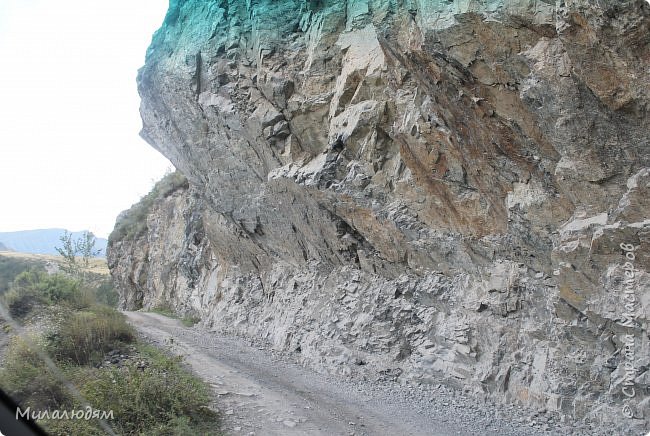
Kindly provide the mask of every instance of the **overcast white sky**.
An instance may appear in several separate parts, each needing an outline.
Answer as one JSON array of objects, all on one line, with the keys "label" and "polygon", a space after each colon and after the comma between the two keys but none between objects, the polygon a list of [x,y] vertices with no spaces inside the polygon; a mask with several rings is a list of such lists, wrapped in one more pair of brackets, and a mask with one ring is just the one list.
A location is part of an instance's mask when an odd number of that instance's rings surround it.
[{"label": "overcast white sky", "polygon": [[149,191],[153,183],[172,165],[138,136],[141,125],[138,109],[139,105],[135,79],[154,31],[161,25],[168,5],[167,0],[0,0],[0,231],[8,231],[58,227],[75,231],[88,229],[103,237],[110,233],[117,215]]}]

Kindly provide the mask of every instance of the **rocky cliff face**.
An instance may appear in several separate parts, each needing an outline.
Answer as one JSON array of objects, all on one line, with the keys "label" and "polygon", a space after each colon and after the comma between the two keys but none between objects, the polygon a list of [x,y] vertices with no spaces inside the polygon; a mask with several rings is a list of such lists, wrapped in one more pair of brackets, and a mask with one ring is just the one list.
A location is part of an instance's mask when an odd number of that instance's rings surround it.
[{"label": "rocky cliff face", "polygon": [[191,185],[156,201],[147,218],[147,230],[134,237],[113,237],[108,258],[126,308],[170,305],[181,312],[200,316],[205,326],[269,340],[279,348],[298,353],[305,363],[319,370],[423,382],[444,382],[474,393],[594,421],[648,428],[650,386],[648,321],[650,314],[650,152],[649,126],[650,6],[642,0],[490,1],[384,0],[172,0],[164,26],[156,33],[139,76],[144,138],[174,163]]}]

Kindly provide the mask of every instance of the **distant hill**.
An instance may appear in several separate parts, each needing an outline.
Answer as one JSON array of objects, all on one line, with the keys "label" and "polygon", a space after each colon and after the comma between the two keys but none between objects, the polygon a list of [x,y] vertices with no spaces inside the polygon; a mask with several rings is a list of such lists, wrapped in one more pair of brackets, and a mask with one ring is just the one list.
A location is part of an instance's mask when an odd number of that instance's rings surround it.
[{"label": "distant hill", "polygon": [[10,251],[10,249],[1,242],[0,243],[0,251]]},{"label": "distant hill", "polygon": [[[12,232],[0,232],[0,250],[7,249],[19,252],[38,254],[47,254],[54,255],[58,254],[54,248],[61,245],[60,237],[64,234],[65,229],[40,229],[38,230],[32,230]],[[105,257],[105,253],[107,244],[107,240],[102,238],[96,238],[95,249],[101,250],[100,257]],[[73,239],[81,238],[83,232],[72,232]]]}]

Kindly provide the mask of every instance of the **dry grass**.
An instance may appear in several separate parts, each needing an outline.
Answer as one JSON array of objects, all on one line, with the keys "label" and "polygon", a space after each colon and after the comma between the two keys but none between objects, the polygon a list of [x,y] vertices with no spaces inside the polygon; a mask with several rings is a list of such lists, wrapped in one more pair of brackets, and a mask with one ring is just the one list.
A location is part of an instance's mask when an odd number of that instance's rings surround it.
[{"label": "dry grass", "polygon": [[61,362],[71,362],[77,365],[97,364],[101,362],[107,352],[113,349],[120,348],[135,341],[135,333],[130,325],[126,323],[122,314],[112,309],[99,306],[95,306],[92,310],[75,312],[63,322],[56,334],[52,334],[49,339],[52,343],[52,354]]},{"label": "dry grass", "polygon": [[[0,251],[0,256],[3,256],[27,261],[46,262],[50,262],[59,265],[65,264],[64,263],[62,256],[25,253],[9,251]],[[92,258],[90,262],[89,268],[83,270],[85,271],[94,274],[109,276],[109,271],[106,259],[102,258]]]}]

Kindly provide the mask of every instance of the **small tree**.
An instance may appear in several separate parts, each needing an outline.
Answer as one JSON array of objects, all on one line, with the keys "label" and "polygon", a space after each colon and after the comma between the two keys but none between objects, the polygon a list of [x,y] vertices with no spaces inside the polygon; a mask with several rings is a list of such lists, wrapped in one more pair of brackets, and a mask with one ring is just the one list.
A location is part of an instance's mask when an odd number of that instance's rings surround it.
[{"label": "small tree", "polygon": [[62,268],[66,273],[77,277],[84,278],[84,270],[89,267],[91,258],[100,254],[101,250],[95,248],[96,238],[92,232],[84,231],[80,238],[75,240],[70,232],[66,231],[60,238],[63,247],[55,247],[56,251],[63,257],[64,261]]},{"label": "small tree", "polygon": [[101,253],[101,249],[95,249],[96,238],[92,232],[84,231],[81,238],[76,241],[76,247],[81,257],[83,267],[88,268],[90,261],[90,259],[97,256]]}]

